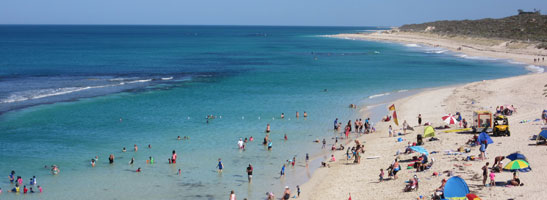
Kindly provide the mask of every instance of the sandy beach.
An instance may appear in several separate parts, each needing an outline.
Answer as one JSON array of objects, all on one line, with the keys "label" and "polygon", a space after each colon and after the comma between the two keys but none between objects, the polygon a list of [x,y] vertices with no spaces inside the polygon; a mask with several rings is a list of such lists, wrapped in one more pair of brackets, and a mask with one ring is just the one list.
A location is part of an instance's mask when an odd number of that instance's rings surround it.
[{"label": "sandy beach", "polygon": [[[392,102],[396,107],[400,126],[395,126],[394,122],[381,122],[376,124],[377,132],[359,137],[365,144],[366,151],[362,157],[361,164],[354,164],[345,160],[345,151],[334,152],[339,161],[330,163],[330,168],[320,168],[314,174],[311,180],[302,186],[301,199],[348,199],[350,192],[352,199],[415,199],[422,195],[428,200],[444,178],[449,178],[441,172],[449,170],[466,181],[471,191],[483,199],[517,199],[524,198],[538,199],[547,194],[543,187],[547,182],[546,174],[547,170],[543,167],[547,162],[544,158],[547,153],[547,146],[536,146],[531,137],[541,131],[542,122],[532,122],[540,117],[542,110],[547,108],[547,73],[540,73],[500,79],[483,81],[448,87],[429,89],[417,94]],[[436,160],[431,169],[420,173],[413,169],[406,169],[407,163],[402,162],[403,168],[397,180],[390,180],[379,183],[378,178],[381,168],[386,169],[396,157],[405,160],[419,155],[415,153],[396,156],[397,150],[404,152],[407,142],[415,142],[417,134],[423,133],[423,126],[417,127],[417,116],[421,113],[424,122],[429,122],[436,126],[444,125],[440,117],[449,113],[461,112],[463,118],[471,122],[473,110],[488,110],[494,112],[497,105],[515,105],[517,112],[509,117],[511,137],[492,137],[494,143],[487,148],[487,159],[483,161],[462,161],[469,155],[479,156],[479,147],[468,147],[465,143],[473,134],[443,133],[443,130],[436,130],[438,141],[425,141],[424,147],[431,152],[436,150],[440,153],[429,155]],[[510,187],[500,186],[486,187],[482,186],[482,173],[481,168],[487,162],[493,163],[496,156],[506,156],[518,150],[527,157],[533,170],[527,173],[518,173],[525,186],[520,187]],[[387,126],[392,124],[398,133],[404,120],[416,129],[403,136],[404,142],[397,142],[397,137],[388,137]],[[420,180],[419,191],[403,192],[406,182],[416,174]],[[462,146],[472,149],[470,153],[462,155],[444,155],[445,150],[455,151]],[[496,173],[496,182],[504,182],[510,180],[513,175],[509,172]],[[433,172],[440,172],[441,176],[432,176]],[[531,122],[519,123],[524,120],[531,120]],[[373,156],[380,156],[374,159],[366,159]]]},{"label": "sandy beach", "polygon": [[535,47],[536,43],[530,43],[507,40],[455,36],[451,37],[428,33],[403,32],[393,31],[378,31],[380,32],[349,34],[341,34],[326,36],[329,37],[342,38],[347,39],[385,41],[395,42],[407,44],[417,44],[444,48],[451,51],[461,53],[470,56],[481,57],[486,58],[509,59],[519,63],[538,66],[547,66],[547,61],[534,62],[534,59],[547,57],[547,50],[543,49],[539,49]]}]

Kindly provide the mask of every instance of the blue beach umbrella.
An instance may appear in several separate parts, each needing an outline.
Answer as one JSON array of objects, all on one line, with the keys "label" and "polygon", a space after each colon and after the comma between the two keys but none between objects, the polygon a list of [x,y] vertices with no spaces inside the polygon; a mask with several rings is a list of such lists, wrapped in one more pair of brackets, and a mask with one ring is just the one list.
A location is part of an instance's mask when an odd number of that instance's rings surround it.
[{"label": "blue beach umbrella", "polygon": [[427,150],[421,146],[413,146],[409,148],[414,151],[422,154],[429,155]]},{"label": "blue beach umbrella", "polygon": [[519,159],[527,161],[526,157],[524,155],[517,152],[513,153],[505,157],[506,158],[512,161]]},{"label": "blue beach umbrella", "polygon": [[487,144],[489,144],[493,143],[493,141],[489,135],[485,132],[481,132],[478,138],[478,141],[481,143],[486,140],[487,142]]}]

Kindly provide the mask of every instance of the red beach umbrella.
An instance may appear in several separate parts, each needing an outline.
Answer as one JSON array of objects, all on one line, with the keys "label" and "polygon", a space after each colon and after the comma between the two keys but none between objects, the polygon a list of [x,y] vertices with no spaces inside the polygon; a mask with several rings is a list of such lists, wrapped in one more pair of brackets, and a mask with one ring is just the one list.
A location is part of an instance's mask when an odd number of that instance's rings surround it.
[{"label": "red beach umbrella", "polygon": [[456,124],[457,120],[455,116],[450,114],[447,115],[442,117],[442,120],[446,123],[450,125],[452,124]]}]

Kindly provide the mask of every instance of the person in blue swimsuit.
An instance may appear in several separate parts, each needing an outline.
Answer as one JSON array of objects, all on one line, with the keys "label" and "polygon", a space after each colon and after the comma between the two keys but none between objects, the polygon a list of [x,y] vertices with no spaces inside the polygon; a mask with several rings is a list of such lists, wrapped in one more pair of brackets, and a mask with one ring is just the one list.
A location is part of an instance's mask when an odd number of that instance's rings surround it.
[{"label": "person in blue swimsuit", "polygon": [[10,183],[13,183],[15,180],[15,176],[14,178],[15,171],[12,170],[9,176]]},{"label": "person in blue swimsuit", "polygon": [[219,174],[220,173],[222,173],[223,167],[223,165],[221,160],[219,157],[218,161],[218,165],[217,166]]},{"label": "person in blue swimsuit", "polygon": [[285,174],[285,164],[283,164],[280,174],[282,176],[286,175]]}]

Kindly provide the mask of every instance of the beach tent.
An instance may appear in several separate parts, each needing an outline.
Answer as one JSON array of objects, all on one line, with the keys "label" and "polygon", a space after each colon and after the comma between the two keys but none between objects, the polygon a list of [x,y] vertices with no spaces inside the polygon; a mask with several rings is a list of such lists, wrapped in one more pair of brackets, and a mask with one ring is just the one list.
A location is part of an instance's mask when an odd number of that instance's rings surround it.
[{"label": "beach tent", "polygon": [[447,180],[447,181],[444,188],[444,197],[447,199],[465,199],[467,194],[471,193],[470,192],[468,185],[466,183],[461,177],[457,176],[454,176]]},{"label": "beach tent", "polygon": [[410,149],[414,151],[422,154],[429,155],[428,151],[424,148],[421,146],[411,146]]},{"label": "beach tent", "polygon": [[435,135],[435,131],[433,127],[431,126],[426,126],[424,130],[424,137],[434,137]]},{"label": "beach tent", "polygon": [[487,144],[489,144],[493,143],[493,141],[489,135],[485,132],[481,132],[478,138],[478,141],[481,143],[486,140],[487,142]]}]

